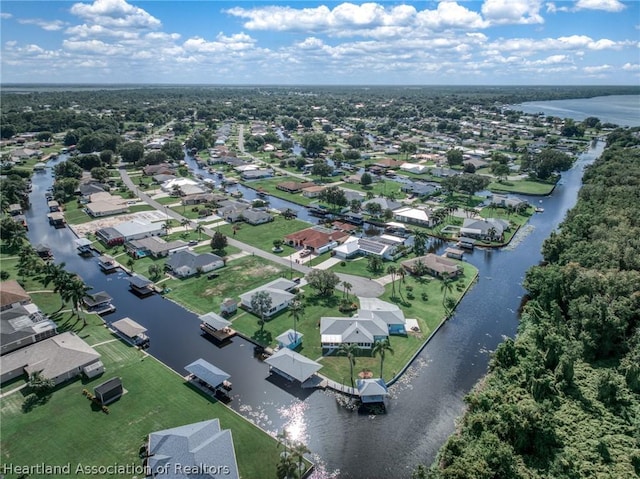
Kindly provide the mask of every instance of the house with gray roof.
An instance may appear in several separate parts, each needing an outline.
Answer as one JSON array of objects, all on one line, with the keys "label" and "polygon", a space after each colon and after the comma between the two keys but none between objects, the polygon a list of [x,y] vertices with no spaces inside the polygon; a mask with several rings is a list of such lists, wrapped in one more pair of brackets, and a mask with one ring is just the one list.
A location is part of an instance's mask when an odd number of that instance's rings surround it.
[{"label": "house with gray roof", "polygon": [[289,306],[295,295],[290,292],[298,286],[295,282],[283,278],[279,278],[262,286],[240,295],[241,306],[247,310],[252,311],[251,300],[256,293],[263,291],[267,292],[270,297],[272,302],[271,309],[265,313],[265,317],[268,318]]},{"label": "house with gray roof", "polygon": [[4,355],[13,351],[53,336],[57,333],[57,325],[43,314],[36,305],[32,303],[24,304],[0,312],[0,354]]},{"label": "house with gray roof", "polygon": [[390,210],[394,210],[402,207],[402,203],[397,201],[382,197],[377,197],[366,201],[362,202],[362,209],[366,210],[367,206],[370,204],[377,204],[381,206],[381,211]]},{"label": "house with gray roof", "polygon": [[288,348],[282,348],[264,361],[270,366],[270,371],[274,372],[291,381],[296,380],[303,383],[313,376],[316,372],[322,368],[322,365]]},{"label": "house with gray roof", "polygon": [[156,258],[164,257],[176,253],[176,252],[188,249],[188,243],[181,240],[176,240],[168,242],[159,237],[153,236],[151,237],[138,239],[129,241],[125,245],[127,252],[135,258],[139,258],[149,256]]},{"label": "house with gray roof", "polygon": [[[73,332],[66,332],[35,343],[7,354],[0,357],[0,382],[5,382],[25,374],[30,375],[35,372],[40,372],[44,378],[50,379],[57,385],[74,378],[100,361],[100,354]],[[92,370],[100,372],[100,368]]]},{"label": "house with gray roof", "polygon": [[454,261],[445,257],[430,253],[426,255],[401,262],[402,267],[412,274],[417,275],[429,274],[438,278],[450,278],[455,277],[463,271],[462,267]]},{"label": "house with gray roof", "polygon": [[181,278],[184,278],[192,276],[199,272],[205,273],[224,267],[224,260],[220,257],[212,253],[205,253],[199,254],[189,250],[183,250],[175,253],[168,258],[165,264],[168,269],[175,275]]},{"label": "house with gray roof", "polygon": [[509,222],[505,220],[495,218],[479,219],[467,218],[463,220],[463,225],[460,231],[460,236],[471,237],[469,238],[484,240],[502,240],[505,232],[510,228]]},{"label": "house with gray roof", "polygon": [[420,197],[430,196],[440,191],[441,187],[438,183],[432,182],[412,181],[401,184],[401,191]]},{"label": "house with gray roof", "polygon": [[222,430],[218,418],[154,432],[150,434],[147,447],[147,464],[150,476],[171,479],[183,479],[194,477],[199,479],[212,478],[240,479],[231,429]]},{"label": "house with gray roof", "polygon": [[357,315],[353,317],[322,317],[320,327],[321,339],[321,343],[323,350],[323,354],[329,354],[339,347],[343,344],[352,344],[361,349],[371,349],[376,341],[380,341],[389,337],[389,329],[386,323],[379,317],[361,318]]},{"label": "house with gray roof", "polygon": [[388,395],[387,387],[382,378],[367,378],[365,379],[358,379],[356,382],[356,386],[361,400],[363,404],[374,403],[379,403],[384,402],[384,398]]},{"label": "house with gray roof", "polygon": [[241,216],[242,220],[247,223],[253,225],[257,225],[273,221],[273,216],[265,211],[250,208],[242,211]]}]

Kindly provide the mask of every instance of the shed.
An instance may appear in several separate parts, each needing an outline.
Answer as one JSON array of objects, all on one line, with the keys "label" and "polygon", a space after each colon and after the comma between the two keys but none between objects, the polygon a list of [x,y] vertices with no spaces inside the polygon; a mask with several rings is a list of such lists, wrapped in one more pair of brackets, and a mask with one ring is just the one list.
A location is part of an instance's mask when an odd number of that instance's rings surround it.
[{"label": "shed", "polygon": [[116,378],[112,378],[102,383],[94,388],[94,393],[96,398],[100,403],[102,405],[106,405],[116,401],[124,394],[124,391],[121,378],[117,377]]},{"label": "shed", "polygon": [[82,371],[87,378],[91,379],[100,375],[104,372],[104,366],[101,361],[97,361],[83,368]]}]

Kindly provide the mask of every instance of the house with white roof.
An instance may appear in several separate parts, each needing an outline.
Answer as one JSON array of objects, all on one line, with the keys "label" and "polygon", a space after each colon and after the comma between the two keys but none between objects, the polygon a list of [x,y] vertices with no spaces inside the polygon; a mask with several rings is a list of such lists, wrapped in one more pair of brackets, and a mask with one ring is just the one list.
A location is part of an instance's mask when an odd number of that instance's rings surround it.
[{"label": "house with white roof", "polygon": [[432,209],[426,208],[404,207],[393,211],[395,220],[398,221],[413,224],[429,227],[433,227],[437,222],[437,220]]},{"label": "house with white roof", "polygon": [[470,237],[471,238],[485,240],[503,240],[504,232],[508,230],[510,226],[508,221],[494,218],[480,219],[467,218],[463,220],[463,225],[460,231],[460,236]]},{"label": "house with white roof", "polygon": [[272,304],[270,310],[264,314],[267,319],[290,305],[295,296],[291,291],[298,286],[295,282],[282,278],[280,278],[240,295],[241,305],[244,309],[252,311],[251,301],[254,295],[259,292],[264,291],[271,297]]},{"label": "house with white roof", "polygon": [[343,344],[352,344],[361,349],[371,349],[376,341],[381,341],[389,337],[389,331],[387,325],[383,320],[377,317],[365,318],[356,317],[322,317],[320,326],[321,338],[321,343],[324,354],[329,354],[339,347]]}]

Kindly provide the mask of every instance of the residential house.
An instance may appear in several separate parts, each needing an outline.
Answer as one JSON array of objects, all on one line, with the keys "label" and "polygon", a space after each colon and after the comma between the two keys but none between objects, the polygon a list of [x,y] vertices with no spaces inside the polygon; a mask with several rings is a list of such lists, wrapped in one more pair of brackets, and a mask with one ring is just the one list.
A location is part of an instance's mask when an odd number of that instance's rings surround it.
[{"label": "residential house", "polygon": [[90,195],[89,203],[85,205],[85,210],[91,217],[99,217],[113,215],[123,213],[129,211],[127,201],[118,196],[114,196],[107,192],[98,192]]},{"label": "residential house", "polygon": [[188,243],[181,240],[176,240],[168,242],[159,237],[153,236],[151,237],[128,241],[125,245],[128,253],[135,258],[138,258],[150,256],[157,258],[165,257],[174,253],[188,249]]},{"label": "residential house", "polygon": [[31,303],[32,301],[30,296],[16,280],[7,280],[0,283],[0,311],[3,311],[17,307],[26,305]]},{"label": "residential house", "polygon": [[271,309],[265,313],[265,318],[268,318],[289,306],[295,295],[290,292],[298,286],[295,282],[282,278],[280,278],[240,295],[240,303],[243,308],[253,312],[251,301],[255,294],[262,291],[266,292],[271,298]]},{"label": "residential house", "polygon": [[[4,309],[0,312],[0,354],[4,355],[18,349],[48,338],[57,334],[57,325],[39,310],[37,306],[29,301],[24,304],[17,302],[13,304],[10,308]],[[3,300],[5,300],[5,294],[3,294]]]},{"label": "residential house", "polygon": [[351,237],[334,249],[336,257],[342,259],[350,259],[360,255],[366,256],[371,255],[379,256],[388,260],[393,260],[397,253],[399,246],[407,243],[408,239],[390,235],[384,234],[379,236],[358,238],[356,237]]},{"label": "residential house", "polygon": [[329,354],[339,347],[343,344],[352,344],[361,349],[371,349],[376,341],[381,341],[389,337],[389,331],[387,325],[383,320],[377,317],[367,318],[361,318],[357,316],[351,317],[322,317],[320,323],[321,344],[323,349],[323,354]]},{"label": "residential house", "polygon": [[316,198],[320,196],[327,188],[326,186],[322,185],[315,185],[317,186],[313,186],[307,187],[302,189],[302,195],[308,198]]},{"label": "residential house", "polygon": [[[173,471],[176,464],[180,465],[182,471],[224,471],[224,474],[215,474],[215,476],[223,475],[227,479],[240,479],[231,430],[227,429],[221,430],[219,418],[208,420],[150,433],[147,448],[147,465],[150,476],[187,477],[193,474],[168,474],[164,471]],[[207,474],[208,477],[214,477],[214,474]],[[196,475],[204,477],[204,474],[199,473]]]},{"label": "residential house", "polygon": [[463,222],[463,226],[460,230],[460,236],[466,236],[474,239],[487,240],[502,240],[504,236],[504,232],[510,228],[509,222],[505,220],[493,218],[481,219],[466,218]]},{"label": "residential house", "polygon": [[174,176],[175,172],[173,168],[167,163],[161,163],[154,165],[148,165],[143,168],[143,172],[145,176],[166,175],[170,175]]},{"label": "residential house", "polygon": [[[198,182],[194,180],[188,178],[184,178],[174,178],[164,182],[161,186],[162,191],[169,193],[173,193],[179,191],[180,196],[186,195],[185,188],[192,186],[198,186]],[[198,192],[201,193],[205,191],[203,190]]]},{"label": "residential house", "polygon": [[526,208],[529,204],[528,201],[521,199],[517,197],[506,196],[506,195],[493,194],[489,201],[490,206],[506,208],[511,208],[517,210],[522,208]]},{"label": "residential house", "polygon": [[369,319],[377,318],[385,322],[388,328],[389,334],[397,334],[402,335],[406,334],[406,320],[402,311],[397,305],[375,298],[359,297],[360,308],[357,313],[357,317]]},{"label": "residential house", "polygon": [[0,382],[5,382],[26,374],[28,376],[38,371],[45,379],[50,379],[57,385],[77,377],[84,372],[91,370],[94,376],[100,373],[102,369],[91,367],[100,362],[100,354],[73,332],[65,332],[14,351],[0,357]]},{"label": "residential house", "polygon": [[96,231],[96,236],[101,240],[107,244],[123,244],[124,242],[154,236],[160,236],[166,234],[161,222],[154,223],[138,220],[132,220],[120,223],[110,228],[104,228]]},{"label": "residential house", "polygon": [[181,278],[189,277],[199,273],[205,273],[224,267],[224,260],[220,257],[212,253],[205,253],[199,254],[189,250],[183,250],[177,252],[170,256],[166,263],[166,267],[175,275]]},{"label": "residential house", "polygon": [[290,193],[294,194],[299,193],[305,188],[314,186],[314,182],[305,182],[285,181],[287,182],[278,183],[275,188]]},{"label": "residential house", "polygon": [[462,273],[463,269],[458,263],[448,258],[430,253],[424,256],[414,258],[401,263],[403,268],[415,275],[428,274],[440,278],[452,278]]},{"label": "residential house", "polygon": [[190,195],[184,196],[181,199],[181,203],[184,205],[197,205],[210,202],[214,200],[214,195],[211,193],[198,193]]},{"label": "residential house", "polygon": [[251,225],[258,225],[273,221],[273,216],[265,211],[260,210],[251,208],[243,211],[241,215],[243,221]]},{"label": "residential house", "polygon": [[414,181],[409,182],[401,184],[401,191],[411,194],[415,196],[422,197],[430,196],[437,193],[441,190],[441,186],[437,183],[432,182]]},{"label": "residential house", "polygon": [[336,247],[349,236],[346,232],[329,229],[319,226],[315,226],[285,236],[284,239],[286,243],[294,247],[303,247],[307,249],[312,250],[320,254]]},{"label": "residential house", "polygon": [[376,204],[380,205],[382,212],[389,210],[395,210],[402,207],[402,203],[383,197],[378,197],[362,202],[362,209],[367,210],[367,206],[371,204]]},{"label": "residential house", "polygon": [[272,177],[274,175],[274,171],[270,169],[263,169],[261,168],[259,169],[244,171],[241,174],[241,178],[245,180],[253,180]]},{"label": "residential house", "polygon": [[438,177],[443,178],[460,175],[462,172],[457,170],[449,169],[451,168],[439,167],[434,167],[430,169],[429,173],[434,176]]},{"label": "residential house", "polygon": [[403,207],[393,211],[394,215],[394,220],[406,223],[428,227],[432,227],[436,225],[438,220],[437,220],[432,209],[424,207]]},{"label": "residential house", "polygon": [[426,172],[427,168],[425,165],[414,163],[404,163],[400,166],[400,170],[416,174],[422,174]]}]

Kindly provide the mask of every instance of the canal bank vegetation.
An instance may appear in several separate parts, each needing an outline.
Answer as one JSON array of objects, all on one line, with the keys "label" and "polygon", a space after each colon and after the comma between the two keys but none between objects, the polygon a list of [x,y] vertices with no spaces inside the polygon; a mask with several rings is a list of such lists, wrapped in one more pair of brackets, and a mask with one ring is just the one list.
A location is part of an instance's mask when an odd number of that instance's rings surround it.
[{"label": "canal bank vegetation", "polygon": [[517,339],[508,339],[497,348],[490,364],[490,372],[478,387],[466,397],[467,410],[455,433],[443,447],[430,471],[416,470],[416,477],[449,478],[540,477],[567,478],[590,477],[638,477],[640,469],[640,258],[638,254],[640,231],[638,212],[640,205],[640,128],[629,130],[617,130],[609,135],[605,152],[585,173],[577,204],[568,214],[559,231],[546,240],[543,246],[544,264],[529,269],[524,284],[528,292]]}]

